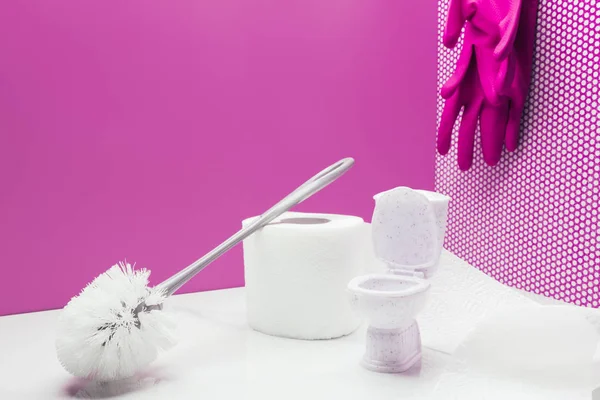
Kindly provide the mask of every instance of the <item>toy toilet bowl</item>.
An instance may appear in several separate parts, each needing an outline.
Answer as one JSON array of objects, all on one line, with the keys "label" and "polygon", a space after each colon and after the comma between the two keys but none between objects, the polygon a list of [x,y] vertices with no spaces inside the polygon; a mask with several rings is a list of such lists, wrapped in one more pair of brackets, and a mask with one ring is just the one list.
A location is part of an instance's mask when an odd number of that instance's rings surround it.
[{"label": "toy toilet bowl", "polygon": [[397,373],[406,371],[421,359],[421,342],[419,328],[414,317],[424,306],[427,299],[426,294],[430,287],[430,282],[420,278],[387,274],[372,274],[354,278],[348,286],[353,307],[368,320],[369,327],[367,331],[366,348],[362,363],[365,368],[378,372]]}]

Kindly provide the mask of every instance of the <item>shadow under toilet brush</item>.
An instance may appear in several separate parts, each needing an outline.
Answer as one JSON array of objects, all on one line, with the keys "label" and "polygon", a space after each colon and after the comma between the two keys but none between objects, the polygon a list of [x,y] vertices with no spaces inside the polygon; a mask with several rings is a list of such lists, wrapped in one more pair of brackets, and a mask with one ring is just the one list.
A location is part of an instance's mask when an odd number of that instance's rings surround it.
[{"label": "shadow under toilet brush", "polygon": [[154,287],[148,287],[150,271],[143,269],[135,270],[129,263],[119,263],[97,277],[65,306],[59,319],[56,347],[58,359],[66,370],[73,375],[94,380],[107,381],[129,378],[156,359],[159,349],[167,349],[174,343],[170,330],[172,324],[163,309],[163,302],[199,272],[234,246],[290,209],[313,195],[337,179],[354,165],[353,158],[345,158],[318,173],[264,213],[252,223],[239,231],[200,259]]}]

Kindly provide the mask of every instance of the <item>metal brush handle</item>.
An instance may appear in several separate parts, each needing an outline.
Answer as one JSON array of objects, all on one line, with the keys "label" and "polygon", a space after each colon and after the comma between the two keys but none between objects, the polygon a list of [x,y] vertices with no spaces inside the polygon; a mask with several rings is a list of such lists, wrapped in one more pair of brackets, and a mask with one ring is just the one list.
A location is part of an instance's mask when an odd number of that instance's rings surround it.
[{"label": "metal brush handle", "polygon": [[207,254],[187,267],[161,283],[156,287],[165,291],[167,296],[171,295],[198,273],[207,266],[240,242],[284,213],[294,206],[300,203],[313,195],[337,179],[353,166],[354,162],[353,158],[345,158],[323,170],[304,183],[279,202],[265,212],[258,218],[250,224],[233,235]]}]

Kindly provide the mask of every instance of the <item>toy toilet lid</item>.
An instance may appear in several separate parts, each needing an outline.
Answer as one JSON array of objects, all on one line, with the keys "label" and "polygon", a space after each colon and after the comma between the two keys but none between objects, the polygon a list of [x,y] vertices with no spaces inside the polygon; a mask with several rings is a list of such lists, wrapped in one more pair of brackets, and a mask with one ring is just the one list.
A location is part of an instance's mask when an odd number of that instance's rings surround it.
[{"label": "toy toilet lid", "polygon": [[372,239],[376,257],[385,262],[392,271],[398,271],[405,275],[418,276],[420,272],[425,278],[431,276],[435,271],[441,252],[441,240],[440,236],[443,232],[438,225],[433,202],[438,201],[447,201],[446,197],[437,193],[430,195],[425,191],[419,191],[406,187],[398,187],[373,196],[376,202],[372,220]]}]

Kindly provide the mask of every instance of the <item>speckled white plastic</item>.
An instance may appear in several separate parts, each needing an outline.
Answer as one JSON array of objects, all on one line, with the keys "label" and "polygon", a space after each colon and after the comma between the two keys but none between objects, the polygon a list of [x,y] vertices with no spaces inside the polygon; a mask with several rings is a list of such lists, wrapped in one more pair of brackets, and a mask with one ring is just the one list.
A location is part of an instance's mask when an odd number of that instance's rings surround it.
[{"label": "speckled white plastic", "polygon": [[405,187],[398,187],[374,196],[376,203],[372,221],[372,239],[375,256],[385,264],[389,274],[371,274],[357,277],[348,284],[351,302],[355,309],[368,320],[369,325],[366,342],[366,351],[361,364],[372,371],[395,373],[407,371],[421,359],[421,338],[418,324],[415,318],[425,305],[430,284],[427,279],[433,275],[437,270],[445,234],[449,197],[433,192],[415,190]]},{"label": "speckled white plastic", "polygon": [[389,271],[393,273],[406,274],[407,269],[411,273],[421,274],[426,278],[432,276],[437,270],[445,236],[447,221],[448,207],[450,198],[440,193],[422,190],[416,190],[406,187],[397,187],[374,196],[375,207],[372,219],[372,238],[374,250],[377,257],[387,264]]},{"label": "speckled white plastic", "polygon": [[351,295],[351,304],[368,322],[366,350],[362,363],[366,368],[374,371],[392,373],[404,372],[412,367],[421,358],[421,340],[418,325],[415,320],[415,316],[425,305],[426,293],[431,285],[426,280],[388,274],[374,274],[357,277],[349,283],[348,288]]}]

